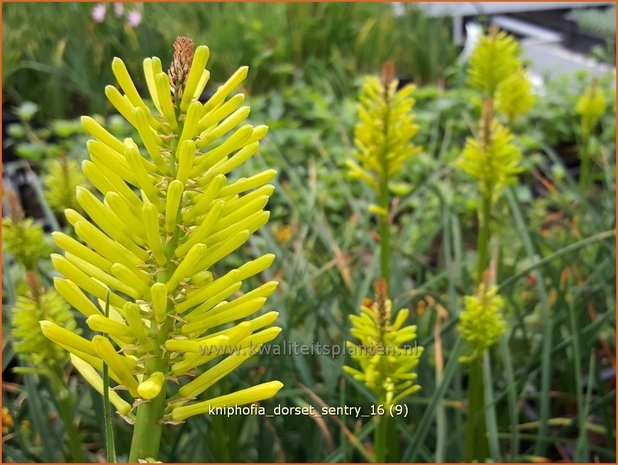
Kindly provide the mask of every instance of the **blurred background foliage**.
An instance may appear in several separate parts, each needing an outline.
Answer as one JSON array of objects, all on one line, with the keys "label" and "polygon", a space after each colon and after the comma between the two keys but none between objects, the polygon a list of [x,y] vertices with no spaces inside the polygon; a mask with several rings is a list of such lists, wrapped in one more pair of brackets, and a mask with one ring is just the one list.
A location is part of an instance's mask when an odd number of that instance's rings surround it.
[{"label": "blurred background foliage", "polygon": [[[409,307],[425,352],[419,366],[420,393],[408,400],[409,416],[398,420],[403,461],[460,461],[464,432],[467,371],[459,366],[456,324],[463,297],[473,285],[476,228],[475,183],[454,166],[466,137],[475,132],[480,114],[480,96],[465,85],[464,64],[458,63],[459,48],[452,44],[449,21],[427,17],[415,5],[403,4],[403,15],[395,15],[389,4],[124,3],[122,9],[107,3],[104,13],[98,4],[3,4],[3,186],[15,189],[27,216],[50,232],[65,226],[58,199],[75,186],[75,164],[87,157],[78,115],[94,114],[119,138],[135,135],[132,128],[110,110],[102,89],[114,81],[110,65],[113,56],[122,56],[138,86],[143,90],[142,58],[157,55],[168,65],[175,36],[186,35],[210,47],[211,90],[242,64],[251,66],[247,89],[252,123],[271,126],[260,151],[237,176],[274,166],[279,172],[270,206],[271,220],[243,251],[247,257],[273,251],[278,259],[265,279],[282,281],[268,308],[280,310],[283,331],[276,343],[343,343],[349,336],[348,317],[371,292],[379,269],[375,219],[367,214],[369,196],[362,184],[346,179],[344,162],[354,148],[353,129],[357,119],[357,94],[364,74],[376,74],[385,60],[394,60],[400,77],[420,85],[414,93],[416,121],[420,129],[415,141],[424,151],[405,166],[400,177],[414,188],[393,207],[393,300],[396,308]],[[582,460],[615,462],[615,96],[614,75],[597,82],[608,103],[591,143],[594,156],[593,189],[580,191],[577,181],[582,140],[576,102],[592,79],[584,74],[548,78],[532,111],[512,124],[526,169],[497,206],[498,285],[507,302],[508,335],[491,354],[493,434],[503,461]],[[373,423],[348,417],[199,417],[164,432],[161,460],[181,462],[228,461],[364,461],[359,444],[369,447]],[[3,254],[3,461],[66,461],[70,456],[66,431],[45,378],[13,372],[22,362],[15,353],[10,329],[16,300],[24,285],[24,272],[8,254]],[[314,354],[306,356],[260,356],[224,380],[221,392],[267,379],[282,379],[285,389],[265,406],[370,405],[372,395],[341,370],[346,358]],[[72,411],[90,460],[104,460],[102,399],[67,368],[62,375],[68,390],[77,396]],[[126,459],[131,428],[120,418],[114,420],[119,458]],[[41,260],[36,269],[47,288],[53,277],[49,261]],[[539,399],[551,398],[547,421],[542,422]],[[551,380],[549,392],[540,388],[544,376]],[[89,331],[82,318],[77,318],[78,328]],[[549,319],[542,318],[544,308],[550,308]]]},{"label": "blurred background foliage", "polygon": [[[163,3],[123,4],[123,14],[119,15],[113,3],[95,13],[92,4],[67,3],[62,5],[44,4],[37,5],[9,4],[4,6],[3,27],[3,76],[4,98],[13,104],[29,101],[46,101],[40,115],[47,118],[110,110],[101,90],[114,79],[109,64],[114,56],[122,56],[132,75],[140,75],[142,56],[158,56],[167,64],[171,59],[171,45],[178,34],[190,36],[198,43],[208,43],[213,53],[209,64],[215,80],[229,75],[241,65],[248,65],[252,70],[248,82],[249,90],[257,92],[276,88],[301,79],[321,91],[331,91],[340,96],[353,93],[355,78],[360,74],[378,69],[386,59],[395,59],[401,74],[420,83],[442,82],[448,75],[458,52],[450,39],[450,26],[447,20],[426,17],[414,4],[402,4],[402,15],[395,15],[390,4],[359,3],[344,6],[331,3],[281,4],[239,3],[198,3],[171,5]],[[141,15],[139,24],[128,20],[127,11],[136,11]]]}]

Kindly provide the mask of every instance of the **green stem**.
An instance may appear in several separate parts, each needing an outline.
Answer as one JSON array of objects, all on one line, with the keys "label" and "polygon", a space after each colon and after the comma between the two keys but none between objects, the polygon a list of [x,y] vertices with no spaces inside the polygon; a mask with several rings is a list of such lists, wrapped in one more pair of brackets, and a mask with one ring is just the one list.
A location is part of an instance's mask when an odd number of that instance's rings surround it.
[{"label": "green stem", "polygon": [[384,215],[380,217],[380,253],[381,275],[386,282],[388,294],[390,295],[390,225],[389,221],[390,199],[388,188],[388,180],[383,180],[380,184],[380,191],[379,206],[383,209]]},{"label": "green stem", "polygon": [[387,454],[387,446],[388,424],[387,420],[389,415],[385,414],[377,417],[378,421],[374,434],[374,463],[382,463],[386,462]]},{"label": "green stem", "polygon": [[163,414],[166,397],[166,390],[162,389],[158,396],[151,400],[143,403],[138,407],[137,414],[129,458],[129,462],[136,463],[140,459],[146,459],[151,458],[157,460],[159,452],[162,429],[162,424],[160,420]]},{"label": "green stem", "polygon": [[589,137],[584,135],[582,144],[581,153],[581,160],[580,171],[579,184],[583,195],[585,192],[590,186],[591,169],[590,162]]},{"label": "green stem", "polygon": [[470,462],[475,461],[484,462],[488,454],[488,448],[484,410],[483,379],[483,357],[478,356],[471,362],[468,387],[468,397],[467,416],[463,458],[464,462]]},{"label": "green stem", "polygon": [[484,194],[481,198],[481,203],[479,211],[479,230],[477,248],[478,257],[477,268],[477,285],[483,283],[483,276],[489,265],[490,220],[491,210],[491,194]]}]

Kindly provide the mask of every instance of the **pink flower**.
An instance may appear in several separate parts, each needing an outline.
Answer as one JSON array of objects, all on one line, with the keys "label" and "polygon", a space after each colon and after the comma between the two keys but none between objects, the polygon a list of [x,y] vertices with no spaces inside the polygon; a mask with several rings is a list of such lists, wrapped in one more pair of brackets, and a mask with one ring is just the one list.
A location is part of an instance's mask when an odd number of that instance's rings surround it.
[{"label": "pink flower", "polygon": [[124,12],[124,6],[123,4],[119,2],[115,2],[114,5],[114,11],[116,18],[118,18],[122,16]]},{"label": "pink flower", "polygon": [[127,17],[127,24],[129,27],[136,28],[141,22],[142,18],[142,14],[140,11],[136,10],[132,10],[128,12]]},{"label": "pink flower", "polygon": [[104,21],[106,14],[107,6],[104,4],[98,4],[91,10],[91,15],[93,19],[96,23],[100,23]]}]

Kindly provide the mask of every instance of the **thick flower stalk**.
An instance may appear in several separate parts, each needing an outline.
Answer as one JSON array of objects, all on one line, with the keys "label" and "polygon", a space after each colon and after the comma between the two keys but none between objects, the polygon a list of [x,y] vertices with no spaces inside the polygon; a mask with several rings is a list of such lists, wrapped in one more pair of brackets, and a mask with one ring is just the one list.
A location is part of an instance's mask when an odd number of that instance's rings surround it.
[{"label": "thick flower stalk", "polygon": [[391,194],[400,195],[410,191],[408,186],[394,182],[402,170],[406,161],[419,153],[422,149],[411,142],[418,130],[412,110],[415,102],[412,96],[415,86],[410,84],[398,90],[398,81],[394,75],[394,65],[389,62],[384,65],[382,80],[372,76],[366,79],[360,96],[359,121],[355,128],[355,143],[357,150],[353,153],[353,158],[346,161],[349,177],[365,182],[375,193],[379,204],[370,205],[369,210],[380,217],[381,267],[381,274],[389,284],[390,234],[389,212],[391,201]]},{"label": "thick flower stalk", "polygon": [[591,166],[590,139],[593,132],[605,110],[606,104],[605,98],[602,91],[599,89],[597,81],[593,80],[584,93],[578,100],[576,105],[576,109],[581,121],[582,146],[581,155],[580,180],[580,185],[583,190],[590,188]]},{"label": "thick flower stalk", "polygon": [[484,461],[488,456],[488,445],[486,435],[483,366],[483,352],[496,343],[506,329],[502,315],[503,301],[490,284],[495,277],[489,273],[491,236],[491,221],[492,207],[499,198],[505,187],[516,182],[517,175],[521,170],[521,154],[508,127],[500,123],[494,114],[497,109],[509,123],[517,116],[528,110],[534,102],[530,84],[522,68],[518,45],[513,37],[492,27],[487,35],[483,36],[471,57],[468,75],[470,85],[482,92],[484,98],[480,124],[477,136],[468,138],[458,163],[460,168],[477,181],[479,192],[476,286],[477,290],[473,295],[464,297],[464,309],[459,317],[459,332],[468,345],[468,355],[461,358],[462,362],[469,362],[467,418],[463,461]]},{"label": "thick flower stalk", "polygon": [[358,363],[359,368],[344,366],[344,371],[358,381],[363,383],[376,395],[377,403],[384,407],[384,414],[380,415],[375,443],[377,463],[386,460],[386,449],[385,445],[390,408],[421,389],[416,382],[417,376],[416,369],[424,348],[409,344],[416,340],[416,325],[405,325],[409,315],[408,309],[399,310],[393,320],[392,309],[392,302],[387,295],[386,282],[380,278],[375,285],[376,302],[369,301],[362,305],[360,315],[351,315],[350,320],[352,325],[351,334],[359,340],[358,344],[348,341],[347,346],[353,360]]},{"label": "thick flower stalk", "polygon": [[47,201],[52,210],[59,213],[64,212],[67,208],[82,211],[77,202],[75,193],[78,186],[86,186],[87,181],[80,169],[79,163],[65,155],[63,155],[57,159],[50,161],[43,179],[45,189],[44,194]]},{"label": "thick flower stalk", "polygon": [[[83,173],[100,193],[100,197],[78,186],[76,197],[85,214],[69,209],[65,215],[82,243],[60,232],[52,234],[65,255],[52,254],[53,265],[64,277],[55,278],[56,289],[70,304],[87,317],[87,325],[98,334],[88,340],[50,321],[41,322],[45,335],[70,352],[73,363],[87,381],[102,394],[105,388],[100,374],[105,363],[116,387],[109,391],[110,400],[120,413],[135,424],[130,460],[157,458],[163,423],[175,423],[217,407],[251,403],[272,397],[283,385],[275,380],[215,398],[208,396],[211,388],[279,334],[280,328],[273,325],[279,313],[273,311],[257,315],[278,284],[270,281],[235,298],[244,281],[270,267],[275,255],[266,254],[235,269],[225,270],[225,258],[239,249],[268,221],[269,213],[264,209],[274,189],[275,170],[267,170],[248,177],[231,180],[230,173],[256,154],[268,127],[243,124],[249,113],[242,93],[235,93],[247,75],[247,67],[242,67],[227,80],[204,105],[198,100],[211,75],[205,67],[210,51],[205,45],[193,49],[193,41],[180,37],[175,44],[174,60],[168,73],[162,71],[161,61],[157,57],[144,60],[144,76],[155,111],[140,96],[121,59],[114,59],[112,69],[121,89],[109,85],[105,91],[110,102],[137,131],[141,140],[119,140],[90,117],[82,117],[83,126],[94,138],[87,143],[90,159],[83,162]],[[170,380],[181,384],[177,390],[166,387]],[[109,317],[104,316],[105,299],[109,299]],[[89,295],[98,299],[99,307],[90,301]]]}]

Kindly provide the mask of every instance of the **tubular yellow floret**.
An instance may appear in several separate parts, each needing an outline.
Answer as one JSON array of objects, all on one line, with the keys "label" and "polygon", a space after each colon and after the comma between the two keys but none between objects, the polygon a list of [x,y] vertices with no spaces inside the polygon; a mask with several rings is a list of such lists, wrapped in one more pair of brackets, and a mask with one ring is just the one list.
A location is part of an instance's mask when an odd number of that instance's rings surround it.
[{"label": "tubular yellow floret", "polygon": [[180,282],[182,280],[190,276],[196,272],[201,270],[199,268],[201,262],[205,256],[207,248],[205,244],[199,243],[191,247],[191,248],[185,257],[176,269],[170,278],[167,283],[167,288],[169,292],[172,292]]},{"label": "tubular yellow floret", "polygon": [[119,378],[122,383],[129,391],[132,396],[137,397],[137,389],[138,383],[127,366],[126,362],[128,359],[116,353],[116,352],[109,340],[102,336],[96,335],[92,340],[92,344],[98,356],[103,359]]},{"label": "tubular yellow floret", "polygon": [[165,376],[161,371],[157,371],[148,378],[140,383],[137,389],[139,396],[145,399],[153,399],[160,393],[163,386],[165,382]]},{"label": "tubular yellow floret", "polygon": [[[75,355],[71,354],[71,362],[88,383],[98,392],[102,395],[104,391],[103,380],[97,372],[91,365]],[[114,391],[108,387],[109,400],[116,408],[120,414],[127,415],[131,410],[131,405],[125,401]]]},{"label": "tubular yellow floret", "polygon": [[237,94],[215,110],[207,112],[200,120],[198,124],[198,131],[201,132],[217,124],[236,110],[244,103],[245,99],[244,94]]},{"label": "tubular yellow floret", "polygon": [[221,408],[230,406],[241,405],[261,401],[273,397],[284,385],[278,381],[272,381],[230,394],[221,396],[205,401],[186,406],[181,406],[173,409],[171,415],[172,419],[176,421],[182,421],[192,416],[199,414],[208,412],[211,408]]},{"label": "tubular yellow floret", "polygon": [[184,188],[184,184],[178,180],[174,180],[169,184],[167,193],[165,217],[165,228],[167,233],[171,233],[176,229],[178,211],[182,198]]},{"label": "tubular yellow floret", "polygon": [[240,86],[240,85],[246,78],[248,74],[248,66],[243,66],[236,71],[226,82],[226,83],[219,87],[215,93],[204,106],[204,110],[208,111],[219,106],[230,93]]},{"label": "tubular yellow floret", "polygon": [[180,110],[184,112],[188,110],[197,88],[203,75],[204,68],[209,57],[210,52],[207,46],[199,46],[195,51],[191,67],[183,93],[182,99],[180,105]]},{"label": "tubular yellow floret", "polygon": [[77,310],[85,316],[95,315],[100,313],[96,306],[92,303],[76,284],[69,280],[57,277],[54,277],[54,287],[63,298]]},{"label": "tubular yellow floret", "polygon": [[177,122],[170,93],[170,83],[167,74],[163,73],[155,74],[155,80],[158,97],[162,112],[172,130],[176,130],[177,126]]},{"label": "tubular yellow floret", "polygon": [[196,148],[195,142],[192,140],[186,140],[179,146],[177,155],[178,163],[178,170],[176,174],[176,179],[184,186],[189,178],[195,156]]},{"label": "tubular yellow floret", "polygon": [[159,212],[155,205],[151,203],[145,203],[142,208],[142,215],[146,231],[148,243],[158,265],[163,265],[168,261],[163,252],[160,235],[159,220]]},{"label": "tubular yellow floret", "polygon": [[167,314],[167,302],[168,290],[167,286],[163,283],[154,283],[151,288],[151,297],[153,306],[154,314],[156,321],[160,323],[166,320]]}]

